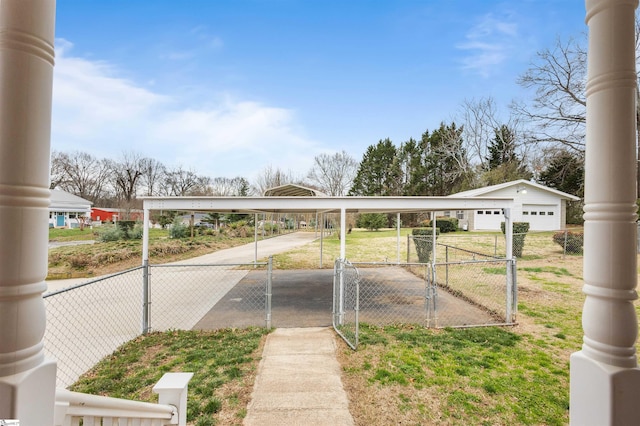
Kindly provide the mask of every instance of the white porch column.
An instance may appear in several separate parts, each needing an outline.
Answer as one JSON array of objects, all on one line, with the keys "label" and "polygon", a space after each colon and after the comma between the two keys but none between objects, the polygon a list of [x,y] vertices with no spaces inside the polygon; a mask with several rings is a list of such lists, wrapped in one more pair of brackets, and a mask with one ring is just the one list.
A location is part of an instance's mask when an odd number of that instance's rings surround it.
[{"label": "white porch column", "polygon": [[53,423],[56,373],[55,361],[46,359],[43,350],[43,339],[46,321],[42,294],[46,289],[48,224],[50,135],[54,49],[55,0],[0,0],[0,223],[4,224],[0,237],[0,419],[19,419],[23,425],[49,425]]},{"label": "white porch column", "polygon": [[636,181],[635,120],[636,90],[634,14],[638,0],[586,0],[587,18],[589,29],[585,198],[585,223],[584,290],[586,296],[582,319],[584,334],[582,350],[571,355],[571,424],[576,425],[613,425],[640,424],[638,397],[640,393],[640,370],[637,366],[635,343],[638,331],[633,301],[636,297],[637,274],[636,247]]}]

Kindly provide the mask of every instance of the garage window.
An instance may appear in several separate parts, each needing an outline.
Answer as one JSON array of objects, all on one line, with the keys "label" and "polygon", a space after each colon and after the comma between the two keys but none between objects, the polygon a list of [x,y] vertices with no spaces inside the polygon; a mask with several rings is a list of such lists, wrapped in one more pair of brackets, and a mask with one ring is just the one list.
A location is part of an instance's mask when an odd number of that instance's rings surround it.
[{"label": "garage window", "polygon": [[528,211],[524,211],[522,212],[523,216],[525,216],[529,215],[529,212]]},{"label": "garage window", "polygon": [[531,214],[532,215],[537,215],[537,212],[536,211],[532,211]]},{"label": "garage window", "polygon": [[477,211],[477,214],[484,214],[484,211]]},{"label": "garage window", "polygon": [[540,215],[546,215],[546,212],[542,211],[541,210]]},{"label": "garage window", "polygon": [[554,212],[553,211],[549,211],[548,213],[547,211],[547,215],[552,216],[554,215]]},{"label": "garage window", "polygon": [[498,211],[493,211],[494,216],[495,215],[498,215],[502,212]]}]

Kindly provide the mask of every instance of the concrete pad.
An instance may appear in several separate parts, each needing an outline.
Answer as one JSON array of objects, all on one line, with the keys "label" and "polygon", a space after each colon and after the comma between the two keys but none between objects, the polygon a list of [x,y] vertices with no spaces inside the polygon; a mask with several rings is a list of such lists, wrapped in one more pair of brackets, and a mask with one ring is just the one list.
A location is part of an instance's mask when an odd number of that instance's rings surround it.
[{"label": "concrete pad", "polygon": [[277,329],[267,337],[253,390],[252,399],[248,406],[244,424],[248,426],[262,425],[354,425],[353,419],[348,410],[348,400],[340,378],[341,370],[335,355],[336,347],[335,336],[332,328],[322,327],[296,328]]}]

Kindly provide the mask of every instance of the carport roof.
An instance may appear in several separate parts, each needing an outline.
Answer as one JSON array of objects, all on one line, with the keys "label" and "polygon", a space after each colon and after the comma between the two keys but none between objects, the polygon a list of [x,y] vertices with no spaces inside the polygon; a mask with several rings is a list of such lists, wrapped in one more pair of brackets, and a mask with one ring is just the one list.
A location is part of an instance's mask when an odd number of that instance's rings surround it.
[{"label": "carport roof", "polygon": [[319,196],[326,197],[327,195],[322,192],[312,188],[305,187],[300,185],[292,184],[287,184],[267,189],[264,193],[264,196]]},{"label": "carport roof", "polygon": [[349,213],[402,213],[424,211],[470,210],[479,209],[512,208],[513,204],[513,198],[479,197],[470,198],[464,197],[361,197],[291,196],[249,197],[230,197],[188,196],[186,197],[141,197],[145,210],[166,210],[214,212],[223,213],[338,213],[344,210]]}]

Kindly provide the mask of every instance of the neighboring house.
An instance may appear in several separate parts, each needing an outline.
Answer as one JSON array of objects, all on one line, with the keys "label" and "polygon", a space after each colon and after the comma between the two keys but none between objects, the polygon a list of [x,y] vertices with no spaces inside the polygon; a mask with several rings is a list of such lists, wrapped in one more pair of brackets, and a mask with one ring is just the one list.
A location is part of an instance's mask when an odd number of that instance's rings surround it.
[{"label": "neighboring house", "polygon": [[80,227],[82,219],[88,222],[91,212],[91,202],[82,198],[65,191],[55,189],[51,191],[49,211],[49,226],[57,228],[75,228]]},{"label": "neighboring house", "polygon": [[[540,184],[524,180],[518,180],[500,184],[453,194],[450,197],[502,197],[514,199],[514,207],[512,211],[512,221],[517,222],[529,222],[531,231],[549,231],[566,229],[566,201],[578,201],[581,198],[545,186]],[[437,212],[438,216],[458,217],[459,227],[463,229],[474,230],[486,230],[499,231],[501,224],[504,220],[504,214],[499,208],[490,210],[470,210]]]},{"label": "neighboring house", "polygon": [[143,210],[126,210],[115,208],[91,208],[91,219],[94,224],[100,224],[106,222],[115,222],[126,219],[129,220],[136,220],[143,221]]}]

